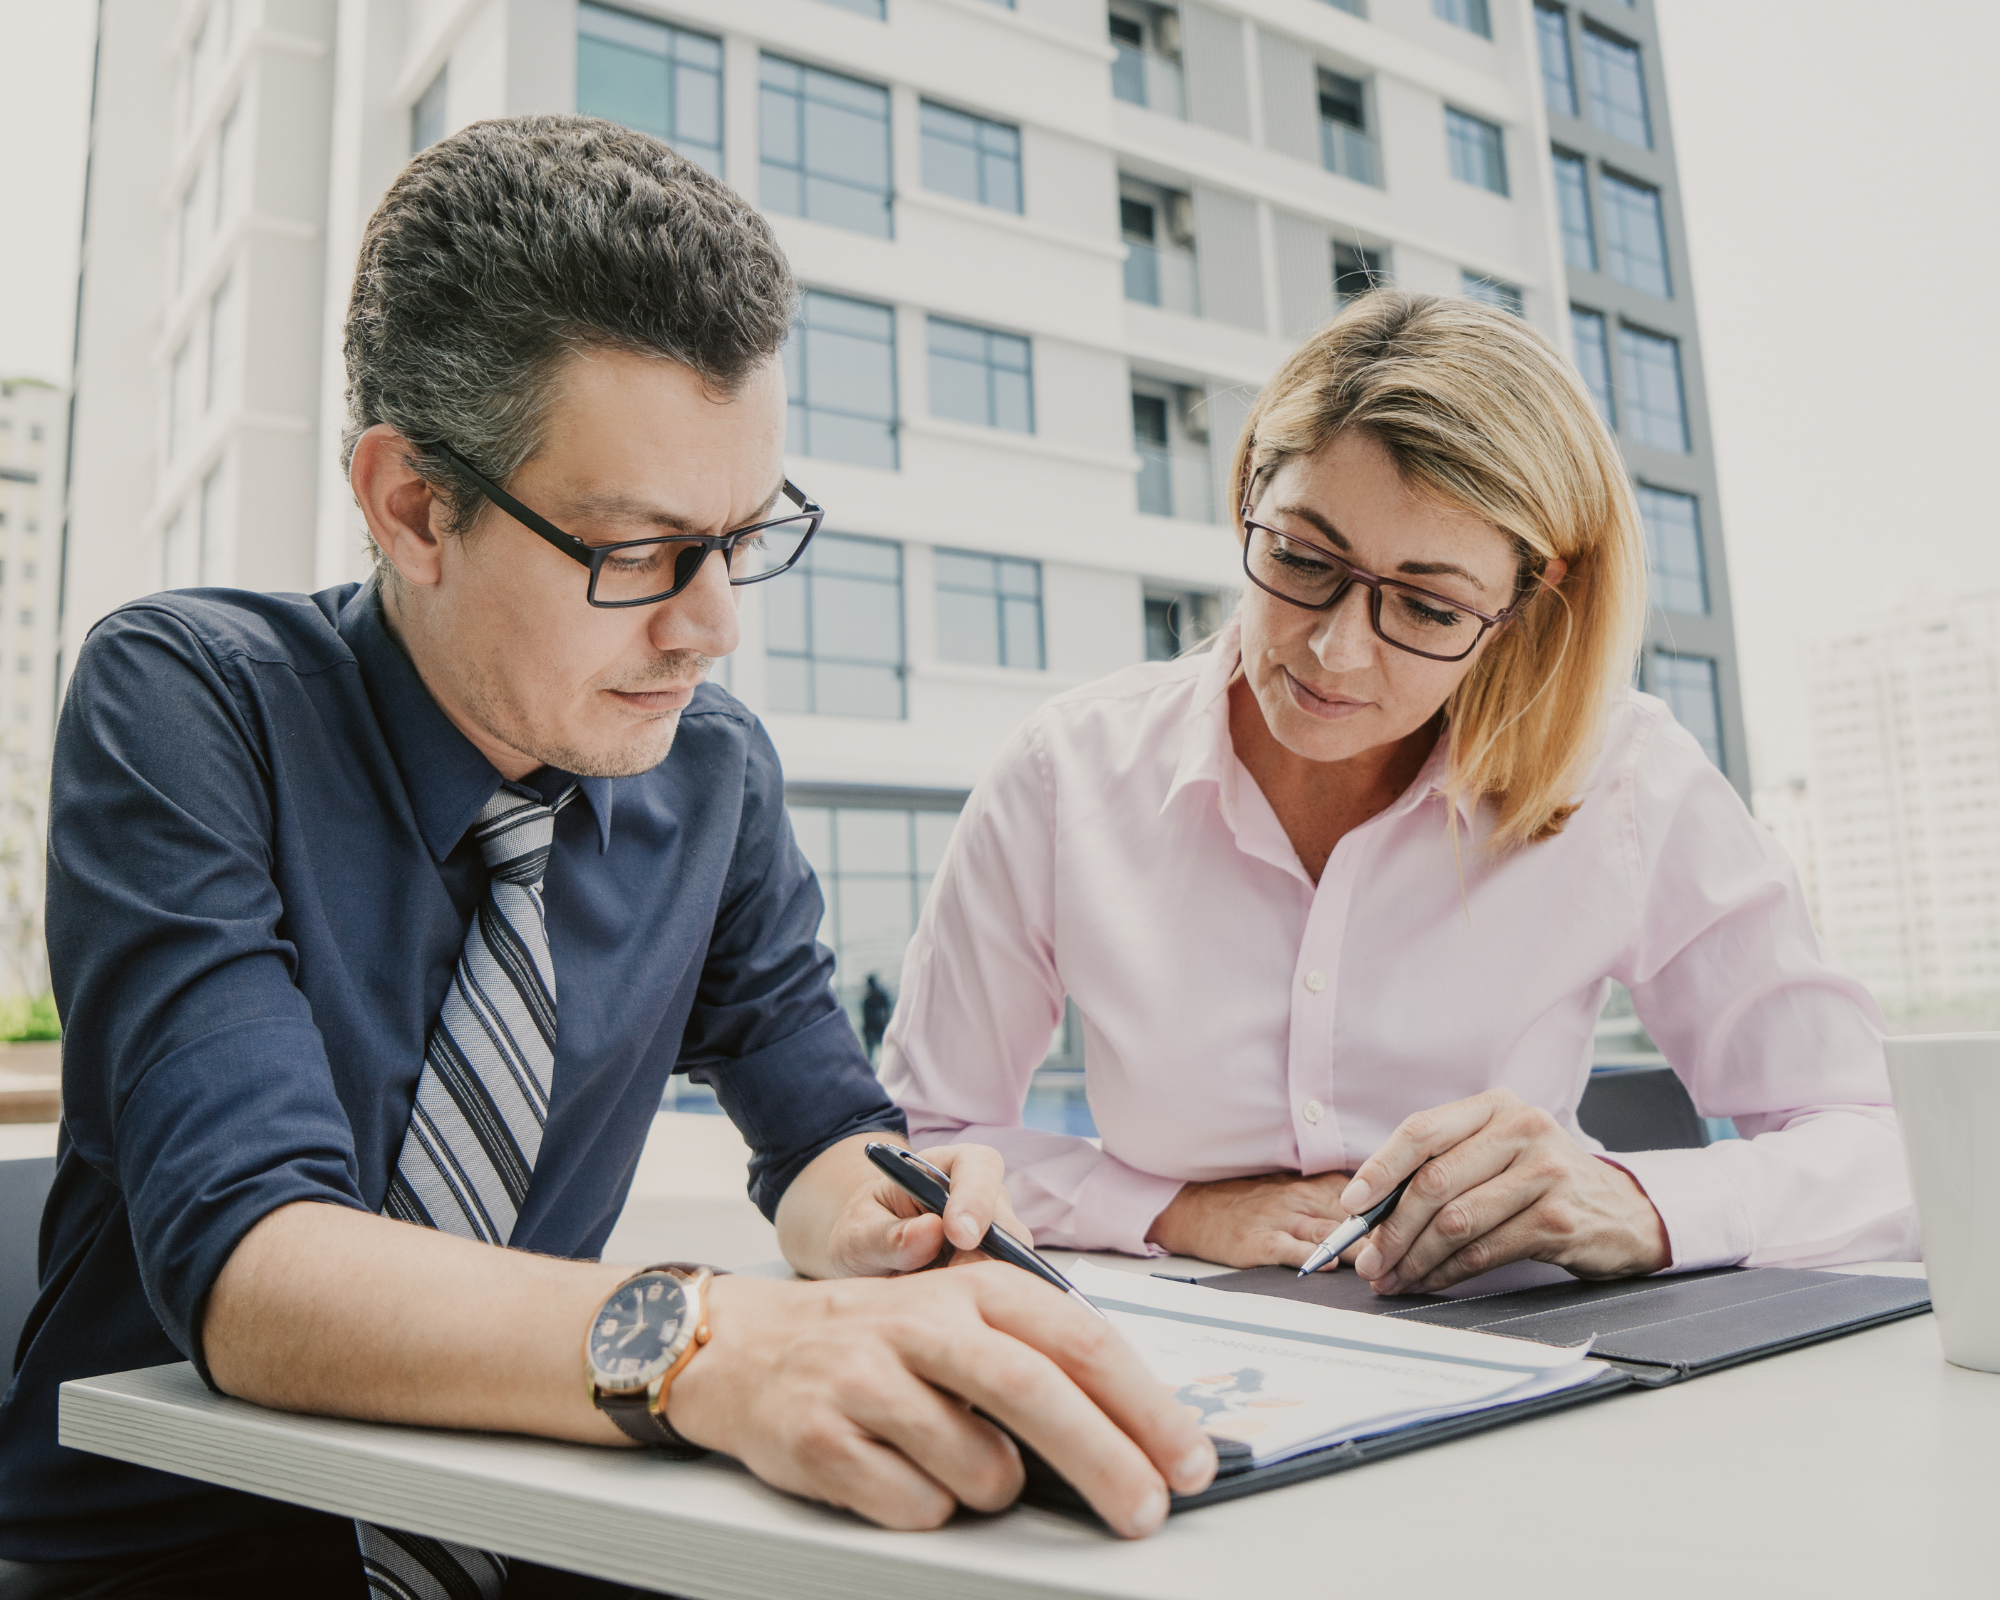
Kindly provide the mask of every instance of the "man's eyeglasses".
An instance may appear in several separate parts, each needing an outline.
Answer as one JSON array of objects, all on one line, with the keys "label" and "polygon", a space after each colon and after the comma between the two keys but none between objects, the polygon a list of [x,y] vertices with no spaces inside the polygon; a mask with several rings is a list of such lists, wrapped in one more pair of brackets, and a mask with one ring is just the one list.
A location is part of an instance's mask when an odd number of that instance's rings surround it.
[{"label": "man's eyeglasses", "polygon": [[1369,615],[1376,635],[1393,647],[1429,659],[1454,663],[1470,654],[1484,634],[1515,615],[1519,602],[1496,614],[1486,614],[1449,597],[1366,572],[1331,551],[1251,520],[1247,504],[1242,510],[1244,569],[1251,581],[1278,598],[1305,609],[1325,612],[1337,605],[1355,583],[1369,590]]},{"label": "man's eyeglasses", "polygon": [[[590,570],[587,598],[591,606],[611,608],[638,606],[674,597],[692,584],[709,554],[720,551],[730,573],[729,584],[739,586],[764,581],[794,567],[823,520],[823,509],[787,480],[781,493],[798,508],[797,512],[715,536],[677,535],[591,545],[573,537],[508,494],[449,445],[440,441],[432,447],[448,458],[492,502],[550,544]],[[765,559],[759,570],[739,577],[733,567],[738,550],[762,551]]]}]

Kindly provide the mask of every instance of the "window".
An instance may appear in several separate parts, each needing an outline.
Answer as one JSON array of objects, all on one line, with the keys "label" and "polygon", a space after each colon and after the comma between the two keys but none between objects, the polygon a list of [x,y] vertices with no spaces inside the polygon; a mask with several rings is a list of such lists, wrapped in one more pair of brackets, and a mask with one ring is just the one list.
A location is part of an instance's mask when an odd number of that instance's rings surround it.
[{"label": "window", "polygon": [[1360,80],[1322,68],[1318,73],[1318,96],[1322,160],[1324,168],[1362,183],[1378,185],[1374,140],[1369,136],[1366,108],[1366,86]]},{"label": "window", "polygon": [[1180,119],[1186,116],[1179,15],[1174,11],[1149,4],[1121,4],[1109,12],[1109,40],[1115,52],[1112,68],[1113,91],[1115,98]]},{"label": "window", "polygon": [[930,408],[933,416],[1024,433],[1033,433],[1030,343],[1026,338],[932,317],[928,324]]},{"label": "window", "polygon": [[1639,48],[1586,25],[1583,31],[1583,73],[1589,120],[1604,132],[1643,148],[1651,148],[1650,130]]},{"label": "window", "polygon": [[410,146],[412,154],[422,151],[443,138],[446,132],[448,80],[448,65],[438,72],[429,85],[412,105],[410,115]]},{"label": "window", "polygon": [[1178,517],[1188,521],[1214,521],[1214,501],[1206,415],[1206,395],[1203,389],[1135,377],[1132,392],[1134,448],[1141,462],[1137,486],[1137,508],[1142,514]]},{"label": "window", "polygon": [[920,809],[906,800],[897,806],[895,791],[850,796],[837,791],[823,799],[809,789],[788,806],[793,831],[802,852],[818,877],[826,911],[817,937],[835,953],[835,990],[859,1030],[859,1003],[871,973],[894,997],[906,947],[958,817],[956,805],[930,800]]},{"label": "window", "polygon": [[1200,307],[1193,233],[1193,210],[1190,196],[1124,177],[1120,184],[1120,233],[1127,250],[1124,272],[1125,298],[1188,315],[1199,315]]},{"label": "window", "polygon": [[1635,490],[1646,536],[1649,576],[1654,604],[1663,610],[1691,615],[1706,615],[1709,610],[1697,501],[1694,496],[1641,484]]},{"label": "window", "polygon": [[766,55],[761,62],[761,200],[768,209],[884,237],[892,234],[890,171],[890,99],[884,87]]},{"label": "window", "polygon": [[1659,190],[1600,170],[1600,191],[1606,238],[1607,266],[1612,276],[1628,286],[1665,298],[1672,296]]},{"label": "window", "polygon": [[1571,310],[1573,341],[1577,366],[1607,428],[1616,431],[1617,421],[1611,376],[1609,343],[1606,320],[1602,313],[1573,306]]},{"label": "window", "polygon": [[1556,149],[1553,154],[1554,177],[1565,260],[1569,267],[1596,272],[1598,264],[1589,197],[1587,164],[1583,157]]},{"label": "window", "polygon": [[883,19],[885,15],[885,0],[826,0],[826,2],[863,16],[875,19]]},{"label": "window", "polygon": [[204,393],[204,410],[212,410],[234,376],[237,364],[238,328],[234,305],[233,274],[222,283],[211,298],[208,325],[207,354]]},{"label": "window", "polygon": [[243,177],[239,170],[241,157],[238,148],[242,106],[240,100],[230,108],[219,127],[217,143],[214,207],[214,225],[218,232],[235,208],[237,189]]},{"label": "window", "polygon": [[1578,114],[1576,86],[1569,40],[1567,12],[1560,7],[1537,4],[1535,14],[1540,62],[1546,107],[1552,112],[1571,117]]},{"label": "window", "polygon": [[1716,662],[1709,658],[1658,651],[1652,653],[1651,688],[1666,703],[1677,721],[1692,735],[1718,769],[1724,767],[1721,734]]},{"label": "window", "polygon": [[1452,177],[1506,197],[1509,191],[1505,162],[1503,133],[1499,126],[1448,106],[1445,111]]},{"label": "window", "polygon": [[1461,274],[1461,291],[1465,296],[1510,313],[1518,317],[1525,315],[1521,288],[1510,283],[1464,270]]},{"label": "window", "polygon": [[187,288],[196,240],[196,229],[198,217],[198,194],[200,179],[198,172],[181,197],[176,235],[176,253],[174,287],[178,291]]},{"label": "window", "polygon": [[901,546],[893,543],[822,532],[809,546],[793,571],[765,587],[768,689],[772,710],[894,719],[904,716]]},{"label": "window", "polygon": [[1146,659],[1150,661],[1171,660],[1187,649],[1198,644],[1212,631],[1216,607],[1213,596],[1197,592],[1147,594],[1144,599],[1144,627]]},{"label": "window", "polygon": [[1337,243],[1333,248],[1333,288],[1337,307],[1343,307],[1351,301],[1388,281],[1382,254],[1379,250]]},{"label": "window", "polygon": [[1019,130],[1011,125],[954,110],[925,101],[921,108],[922,179],[925,188],[1013,213],[1022,212],[1021,143]]},{"label": "window", "polygon": [[937,581],[937,623],[940,656],[949,661],[1037,670],[1044,666],[1041,569],[1037,562],[940,550],[935,553]]},{"label": "window", "polygon": [[718,39],[586,2],[578,8],[577,71],[577,109],[580,114],[603,117],[659,138],[712,174],[722,177],[722,46]]},{"label": "window", "polygon": [[1618,334],[1619,356],[1623,370],[1627,433],[1639,442],[1660,449],[1686,453],[1689,443],[1677,340],[1621,324]]},{"label": "window", "polygon": [[1432,0],[1433,13],[1440,19],[1452,25],[1490,39],[1492,35],[1489,0]]},{"label": "window", "polygon": [[1323,0],[1323,2],[1354,16],[1366,19],[1364,0]]},{"label": "window", "polygon": [[195,368],[191,353],[193,340],[184,341],[172,359],[169,374],[167,401],[168,407],[165,456],[170,461],[177,460],[200,409],[195,404],[196,394],[194,383]]},{"label": "window", "polygon": [[782,348],[789,404],[787,450],[793,453],[892,469],[897,467],[894,318],[891,308],[810,289],[802,297],[800,316]]}]

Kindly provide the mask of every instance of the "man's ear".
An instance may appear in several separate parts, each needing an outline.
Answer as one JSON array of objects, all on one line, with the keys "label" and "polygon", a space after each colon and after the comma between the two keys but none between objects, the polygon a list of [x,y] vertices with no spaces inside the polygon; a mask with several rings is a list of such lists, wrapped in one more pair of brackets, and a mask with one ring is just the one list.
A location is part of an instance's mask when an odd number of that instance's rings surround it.
[{"label": "man's ear", "polygon": [[373,540],[404,581],[417,586],[433,586],[439,581],[445,508],[433,489],[407,462],[412,447],[397,430],[383,423],[367,428],[356,442],[350,465],[350,485]]}]

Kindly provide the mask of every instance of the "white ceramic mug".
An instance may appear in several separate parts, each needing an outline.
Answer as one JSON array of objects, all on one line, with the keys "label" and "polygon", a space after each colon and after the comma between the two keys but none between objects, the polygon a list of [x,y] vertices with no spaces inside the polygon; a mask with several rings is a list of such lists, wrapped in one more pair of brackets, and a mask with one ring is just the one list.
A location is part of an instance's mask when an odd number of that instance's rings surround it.
[{"label": "white ceramic mug", "polygon": [[2000,1032],[1892,1038],[1886,1041],[1889,1076],[1919,1213],[1927,1275],[1945,1359],[1958,1366],[2000,1373]]}]

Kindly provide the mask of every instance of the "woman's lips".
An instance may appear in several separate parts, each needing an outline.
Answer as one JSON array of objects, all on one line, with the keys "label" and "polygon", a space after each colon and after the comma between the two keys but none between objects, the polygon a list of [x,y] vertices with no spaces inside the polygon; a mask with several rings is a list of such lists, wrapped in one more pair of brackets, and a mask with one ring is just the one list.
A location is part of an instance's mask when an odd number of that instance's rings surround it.
[{"label": "woman's lips", "polygon": [[1369,708],[1368,702],[1340,695],[1321,695],[1308,688],[1286,669],[1285,676],[1294,703],[1307,714],[1325,720],[1339,720]]}]

